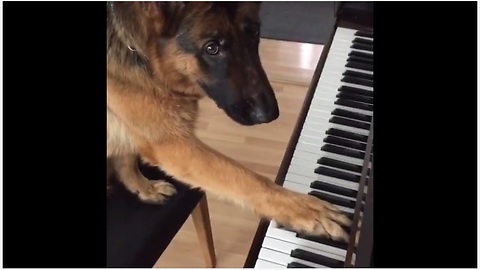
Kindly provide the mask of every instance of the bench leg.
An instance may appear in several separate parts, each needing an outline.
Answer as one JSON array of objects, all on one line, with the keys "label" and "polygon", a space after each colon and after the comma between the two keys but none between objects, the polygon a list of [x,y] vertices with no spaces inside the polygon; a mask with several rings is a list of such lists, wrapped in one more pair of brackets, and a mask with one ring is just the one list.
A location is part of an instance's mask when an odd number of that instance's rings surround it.
[{"label": "bench leg", "polygon": [[214,246],[212,233],[210,220],[208,207],[206,195],[204,195],[198,204],[195,208],[192,213],[192,217],[200,243],[200,247],[202,251],[206,264],[206,268],[214,268],[216,263],[216,259]]}]

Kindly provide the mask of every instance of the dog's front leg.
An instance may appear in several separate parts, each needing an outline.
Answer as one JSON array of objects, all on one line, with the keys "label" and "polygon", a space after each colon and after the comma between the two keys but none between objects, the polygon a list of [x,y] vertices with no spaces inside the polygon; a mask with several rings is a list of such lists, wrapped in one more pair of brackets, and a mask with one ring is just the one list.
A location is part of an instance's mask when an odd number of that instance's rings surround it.
[{"label": "dog's front leg", "polygon": [[259,214],[275,221],[294,230],[315,235],[324,235],[336,239],[346,240],[348,236],[338,224],[349,225],[351,221],[339,212],[339,210],[332,205],[315,197],[290,191],[276,184],[270,180],[249,170],[233,160],[213,150],[196,138],[184,138],[161,143],[150,143],[141,148],[141,153],[147,161],[159,166],[169,174],[181,181],[223,197],[245,207],[252,209]]}]

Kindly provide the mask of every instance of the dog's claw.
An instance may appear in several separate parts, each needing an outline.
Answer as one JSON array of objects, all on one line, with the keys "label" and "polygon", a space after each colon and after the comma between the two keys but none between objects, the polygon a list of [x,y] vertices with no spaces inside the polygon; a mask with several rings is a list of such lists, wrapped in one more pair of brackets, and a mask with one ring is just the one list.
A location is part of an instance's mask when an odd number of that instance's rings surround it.
[{"label": "dog's claw", "polygon": [[168,197],[175,195],[177,192],[173,185],[163,180],[149,180],[146,188],[138,191],[138,197],[143,201],[148,203],[161,204],[165,203]]}]

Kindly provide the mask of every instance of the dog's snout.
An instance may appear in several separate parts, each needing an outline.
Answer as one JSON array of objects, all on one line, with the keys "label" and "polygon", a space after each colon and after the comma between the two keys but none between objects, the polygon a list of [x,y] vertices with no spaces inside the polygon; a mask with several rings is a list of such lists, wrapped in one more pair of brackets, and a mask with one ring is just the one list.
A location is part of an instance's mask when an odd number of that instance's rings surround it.
[{"label": "dog's snout", "polygon": [[268,123],[278,118],[279,114],[278,107],[274,104],[260,103],[255,105],[254,106],[250,112],[250,117],[251,119],[255,124]]},{"label": "dog's snout", "polygon": [[255,124],[268,123],[278,118],[279,116],[279,110],[277,102],[274,95],[263,94],[258,96],[253,99],[252,106],[250,109],[250,118]]},{"label": "dog's snout", "polygon": [[264,123],[264,122],[268,121],[269,117],[268,118],[268,113],[263,107],[257,106],[253,108],[250,113],[250,118],[256,123]]},{"label": "dog's snout", "polygon": [[275,120],[279,117],[279,109],[277,101],[273,92],[269,93],[264,93],[260,95],[255,95],[244,99],[225,108],[226,113],[233,119],[239,123],[245,125],[253,125],[267,123],[271,122]]}]

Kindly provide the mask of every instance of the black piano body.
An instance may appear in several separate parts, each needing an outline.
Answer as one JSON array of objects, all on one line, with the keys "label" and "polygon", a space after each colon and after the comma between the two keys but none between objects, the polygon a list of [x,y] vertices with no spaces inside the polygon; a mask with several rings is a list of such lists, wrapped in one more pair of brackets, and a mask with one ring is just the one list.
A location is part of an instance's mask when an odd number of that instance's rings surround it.
[{"label": "black piano body", "polygon": [[[356,225],[361,218],[361,227],[352,226],[349,243],[335,243],[327,238],[317,242],[325,246],[331,245],[334,251],[341,250],[343,260],[333,259],[318,250],[299,244],[298,249],[294,242],[282,239],[281,233],[273,236],[266,236],[272,229],[272,222],[263,220],[259,224],[244,266],[246,268],[297,268],[323,266],[335,268],[340,267],[373,267],[373,253],[373,2],[334,2],[335,22],[330,39],[325,45],[303,105],[275,181],[279,185],[308,191],[309,186],[303,187],[287,179],[294,161],[305,160],[296,155],[299,145],[299,139],[305,138],[306,122],[311,122],[312,117],[325,117],[310,112],[313,105],[318,105],[319,111],[315,107],[315,112],[329,110],[330,114],[324,123],[316,123],[320,130],[326,130],[320,138],[322,148],[317,150],[329,152],[327,157],[319,158],[315,165],[330,164],[339,161],[334,158],[345,154],[347,162],[354,157],[357,165],[355,170],[358,188],[355,203],[349,213]],[[338,80],[343,85],[329,96],[316,93],[321,80],[327,83],[333,78],[321,79],[322,74],[332,74],[339,76],[331,69],[344,68]],[[346,63],[332,63],[333,56],[329,60],[329,55],[340,55],[339,59],[346,58]],[[356,132],[345,132],[341,130],[342,125],[347,125],[347,131],[362,129],[363,134],[353,134]],[[346,39],[351,39],[351,45],[338,49],[336,44],[343,44]],[[339,162],[337,168],[351,169],[353,165]],[[341,55],[345,48],[352,48],[346,55]],[[359,234],[358,245],[354,246],[356,234]],[[275,245],[284,245],[282,252]],[[309,239],[304,237],[298,243],[303,243]],[[297,232],[294,237],[302,238]],[[327,183],[322,183],[326,186],[332,186]],[[316,138],[310,137],[314,143]]]}]

